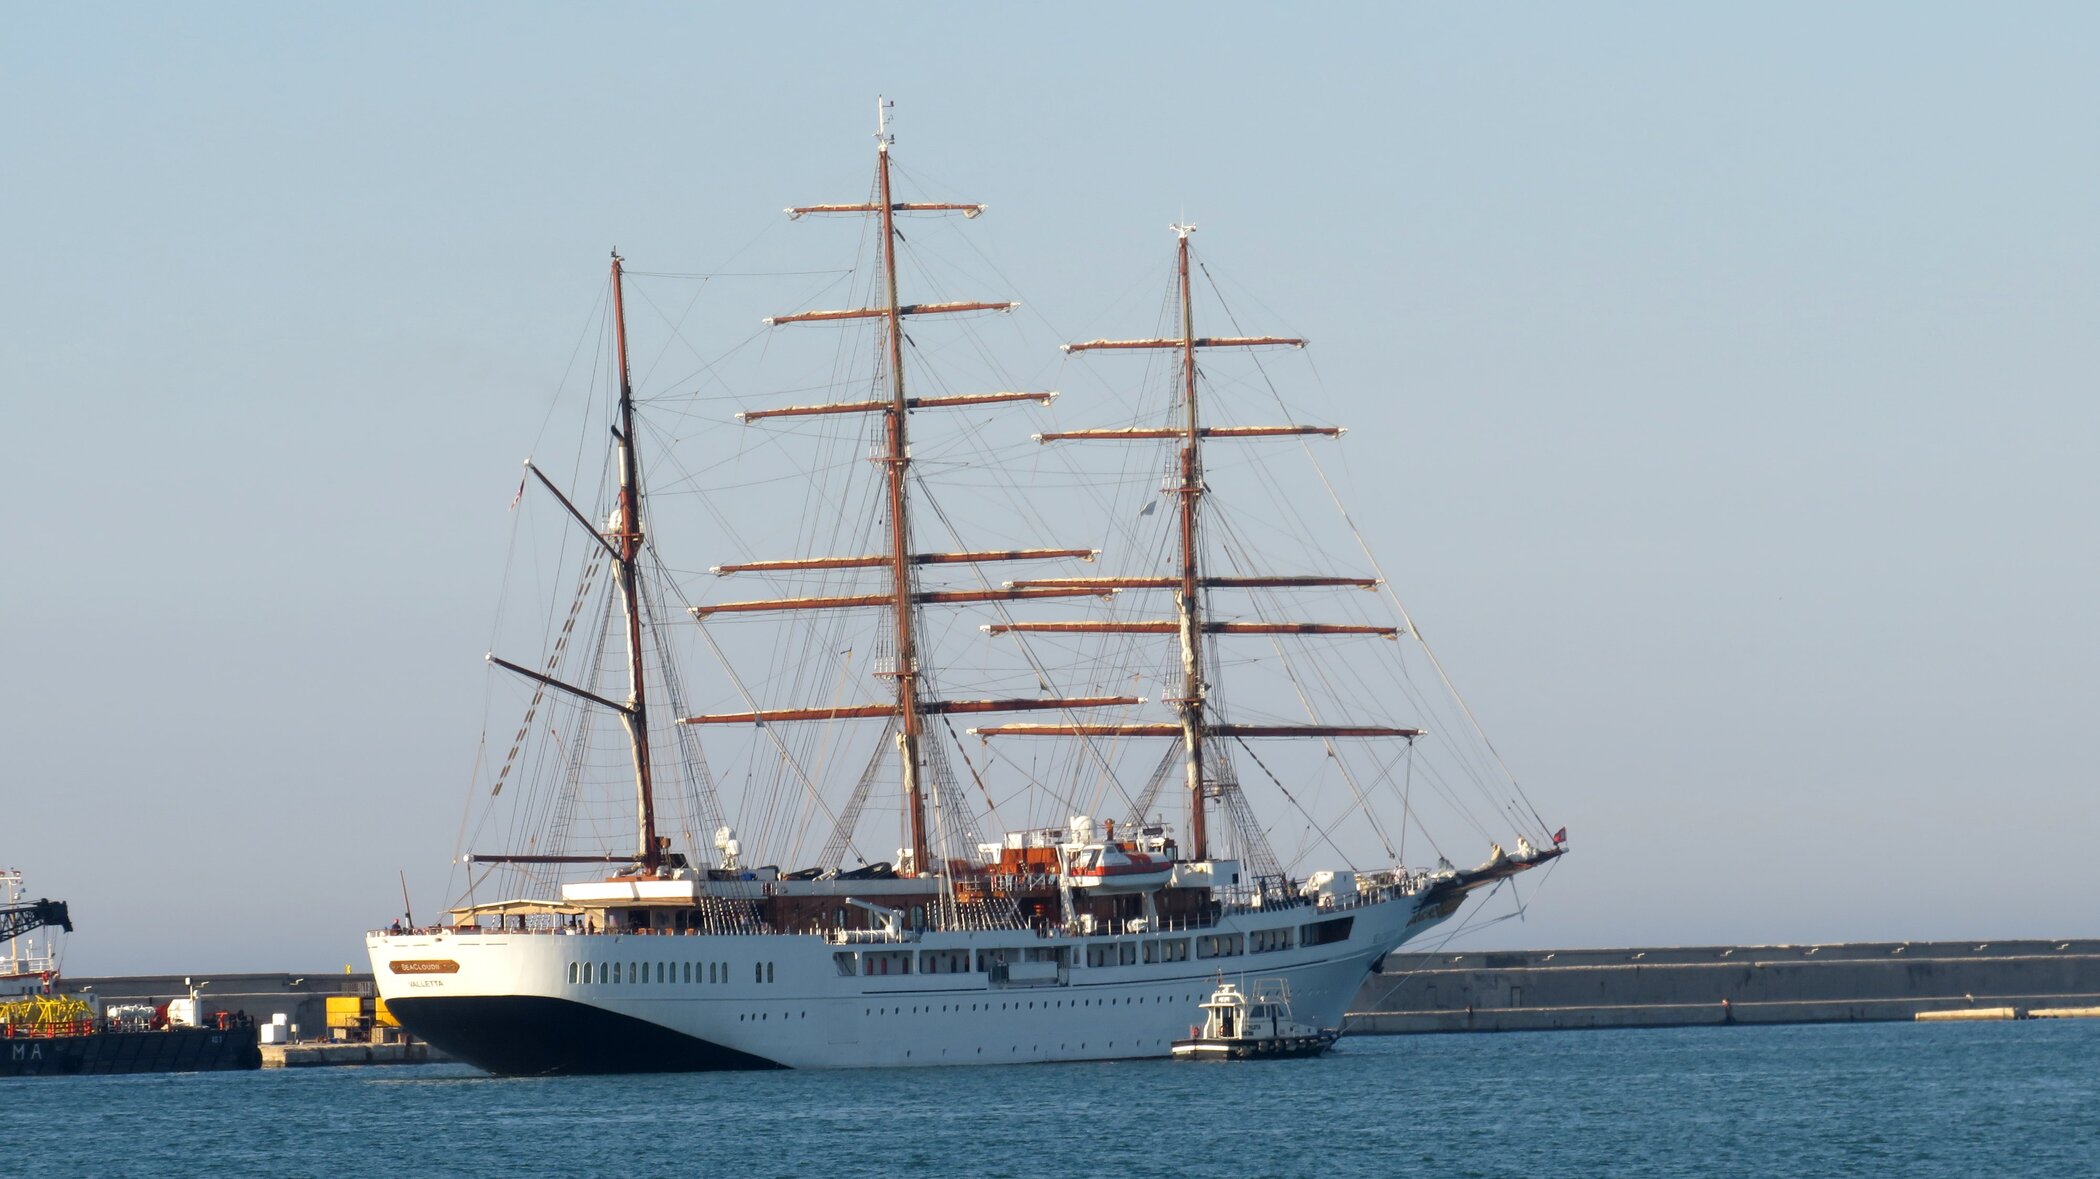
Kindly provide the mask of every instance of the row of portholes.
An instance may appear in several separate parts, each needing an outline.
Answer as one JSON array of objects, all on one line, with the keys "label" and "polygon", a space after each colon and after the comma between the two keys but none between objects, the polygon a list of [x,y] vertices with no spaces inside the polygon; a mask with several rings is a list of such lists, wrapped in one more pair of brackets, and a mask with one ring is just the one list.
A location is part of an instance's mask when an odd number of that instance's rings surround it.
[{"label": "row of portholes", "polygon": [[[647,962],[572,962],[567,967],[567,981],[571,984],[683,984],[687,985],[728,983],[730,977],[730,962],[685,963]],[[774,982],[774,962],[755,962],[754,981],[761,984]]]},{"label": "row of portholes", "polygon": [[[864,1008],[864,1016],[882,1016],[911,1014],[962,1013],[966,1010],[964,1004],[941,1005],[937,1013],[933,1006],[902,1008]],[[1132,1005],[1147,1003],[1196,1002],[1194,995],[1180,997],[1168,996],[1151,996],[1134,999]],[[1096,1005],[1118,1005],[1119,999],[1100,1000],[1072,1000],[1068,1005],[1073,1008]],[[1046,1010],[1066,1008],[1067,1004],[1064,1000],[1042,1001],[1042,1008]],[[1016,1001],[1010,1005],[1013,1010],[1033,1010],[1038,1006],[1034,1000],[1024,1004]],[[989,1002],[981,1004],[972,1003],[967,1006],[967,1011],[972,1012],[994,1010]],[[998,1005],[998,1010],[1008,1010],[1010,1004],[1003,1002]]]},{"label": "row of portholes", "polygon": [[[769,1019],[769,1012],[758,1012],[756,1013],[740,1013],[738,1017],[739,1021],[765,1021]],[[792,1014],[783,1010],[783,1021],[788,1020]],[[807,1019],[807,1011],[799,1012],[799,1018]]]},{"label": "row of portholes", "polygon": [[[1152,1043],[1157,1047],[1166,1045],[1168,1041],[1156,1038]],[[1131,1042],[1133,1048],[1142,1048],[1146,1041],[1139,1040]],[[1060,1043],[1059,1050],[1069,1051],[1069,1043]],[[1105,1042],[1105,1048],[1115,1048],[1115,1040]],[[1010,1054],[1018,1054],[1018,1045],[1014,1045],[1010,1047]],[[984,1048],[980,1046],[973,1051],[980,1056],[984,1054]],[[1041,1052],[1040,1045],[1031,1045],[1031,1052]],[[1079,1049],[1083,1051],[1087,1049],[1087,1042],[1082,1042]],[[904,1057],[911,1058],[912,1050],[907,1050]],[[947,1049],[942,1049],[941,1055],[947,1056]]]}]

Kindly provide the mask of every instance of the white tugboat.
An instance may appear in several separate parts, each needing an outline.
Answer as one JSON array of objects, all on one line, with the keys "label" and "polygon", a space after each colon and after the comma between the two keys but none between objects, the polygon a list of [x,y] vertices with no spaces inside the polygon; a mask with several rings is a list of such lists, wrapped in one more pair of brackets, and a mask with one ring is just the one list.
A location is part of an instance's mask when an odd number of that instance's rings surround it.
[{"label": "white tugboat", "polygon": [[1191,1029],[1191,1038],[1176,1041],[1170,1050],[1176,1059],[1211,1060],[1235,1060],[1316,1056],[1326,1051],[1339,1037],[1339,1030],[1300,1023],[1293,1019],[1289,985],[1283,978],[1256,980],[1251,996],[1229,981],[1222,982],[1202,1006],[1205,1018],[1201,1027]]},{"label": "white tugboat", "polygon": [[[722,563],[710,572],[769,582],[773,597],[708,603],[658,553],[644,477],[644,433],[629,368],[624,262],[613,257],[608,294],[610,461],[597,501],[573,499],[536,465],[526,467],[572,534],[552,633],[534,658],[489,660],[532,692],[487,793],[509,818],[471,830],[510,830],[513,851],[467,853],[460,899],[438,925],[375,931],[366,940],[381,996],[406,1028],[459,1059],[504,1074],[966,1064],[1165,1057],[1221,971],[1278,979],[1312,1027],[1331,1026],[1386,953],[1452,917],[1472,894],[1564,852],[1462,710],[1447,735],[1358,715],[1423,705],[1422,688],[1447,682],[1381,576],[1268,570],[1214,502],[1203,453],[1216,440],[1338,438],[1339,427],[1217,423],[1199,412],[1199,352],[1303,347],[1295,337],[1198,335],[1194,323],[1189,226],[1176,226],[1174,328],[1154,338],[1072,343],[1067,353],[1134,351],[1164,359],[1161,406],[1140,424],[1034,433],[1036,442],[1163,443],[1165,485],[1148,459],[1138,480],[1082,482],[1093,496],[1124,485],[1142,502],[1112,511],[1102,546],[970,545],[928,493],[909,432],[918,417],[966,409],[986,436],[1011,406],[1048,405],[1051,392],[961,392],[926,373],[905,320],[963,323],[1014,302],[904,300],[899,293],[900,216],[980,215],[983,205],[895,198],[886,103],[868,198],[788,212],[868,218],[875,236],[863,305],[774,316],[768,325],[825,324],[849,336],[836,355],[877,357],[873,377],[831,380],[865,397],[739,413],[780,432],[762,450],[787,457],[783,476],[710,496],[727,530],[790,477],[811,486],[799,541],[817,554]],[[1466,871],[1404,859],[1425,808],[1464,796],[1459,816],[1488,843],[1511,830],[1539,841]],[[1327,678],[1299,650],[1343,644],[1416,653],[1420,665]],[[706,691],[735,709],[693,710],[674,645],[705,645],[724,665]],[[1100,558],[1131,573],[993,580],[984,569]],[[981,664],[951,657],[964,641],[1005,655],[1027,686],[1016,694]],[[984,725],[966,745],[954,718],[1029,711],[1050,721]],[[1355,621],[1303,621],[1287,604],[1304,590]],[[1089,616],[1064,622],[1020,615],[1042,603],[1089,602]],[[858,849],[889,847],[878,813],[893,798],[898,851],[879,862]],[[743,620],[783,627],[787,637],[737,647]],[[993,610],[985,626],[944,627],[952,609]],[[1249,743],[1307,748],[1301,767]],[[984,462],[986,480],[1032,473]],[[733,787],[708,769],[736,756]],[[1179,825],[1162,817],[1174,792],[1184,799]],[[792,457],[801,444],[829,446],[820,460]],[[1292,845],[1279,855],[1269,837],[1287,823]],[[1322,872],[1296,868],[1307,855],[1332,856]],[[1023,477],[1002,493],[1032,503]],[[938,392],[908,394],[906,373]]]}]

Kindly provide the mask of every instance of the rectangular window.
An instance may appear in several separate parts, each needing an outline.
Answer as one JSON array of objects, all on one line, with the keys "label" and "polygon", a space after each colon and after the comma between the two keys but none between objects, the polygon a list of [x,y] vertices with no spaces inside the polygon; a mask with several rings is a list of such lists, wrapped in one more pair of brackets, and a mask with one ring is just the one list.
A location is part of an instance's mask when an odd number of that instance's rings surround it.
[{"label": "rectangular window", "polygon": [[1303,945],[1309,947],[1347,940],[1353,927],[1353,915],[1307,924],[1300,928],[1300,940]]},{"label": "rectangular window", "polygon": [[754,962],[754,978],[755,982],[764,983],[764,968],[763,963]]},{"label": "rectangular window", "polygon": [[921,952],[920,970],[923,974],[947,974],[968,972],[969,956],[967,951],[940,950]]},{"label": "rectangular window", "polygon": [[1130,941],[1118,943],[1118,963],[1124,965],[1136,964],[1137,943]]},{"label": "rectangular window", "polygon": [[845,977],[855,976],[858,972],[858,959],[856,954],[850,951],[834,952],[834,960],[839,975]]},{"label": "rectangular window", "polygon": [[1258,954],[1286,950],[1292,947],[1294,931],[1290,928],[1251,931],[1248,937],[1249,952]]}]

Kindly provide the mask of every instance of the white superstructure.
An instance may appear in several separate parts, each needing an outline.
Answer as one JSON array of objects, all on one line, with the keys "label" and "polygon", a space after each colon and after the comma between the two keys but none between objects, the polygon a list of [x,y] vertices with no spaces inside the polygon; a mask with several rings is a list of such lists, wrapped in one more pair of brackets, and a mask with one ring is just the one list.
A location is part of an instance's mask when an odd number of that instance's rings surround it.
[{"label": "white superstructure", "polygon": [[[1222,978],[1252,973],[1286,981],[1299,1020],[1333,1027],[1381,955],[1451,915],[1466,891],[1511,869],[1483,874],[1449,872],[1372,883],[1354,897],[1244,897],[1201,925],[1175,923],[1090,935],[1058,929],[912,929],[907,908],[896,909],[894,926],[804,934],[707,932],[690,887],[637,898],[633,885],[574,888],[562,905],[491,905],[478,916],[505,925],[372,933],[368,944],[388,1008],[442,1047],[502,1072],[645,1071],[653,1068],[918,1066],[1166,1056]],[[828,903],[854,890],[843,881],[713,882],[703,896],[742,906],[813,897]],[[499,1031],[529,1010],[542,1035]],[[899,905],[927,895],[912,888],[885,898]],[[603,897],[624,887],[629,905]],[[538,929],[511,928],[531,916]]]}]

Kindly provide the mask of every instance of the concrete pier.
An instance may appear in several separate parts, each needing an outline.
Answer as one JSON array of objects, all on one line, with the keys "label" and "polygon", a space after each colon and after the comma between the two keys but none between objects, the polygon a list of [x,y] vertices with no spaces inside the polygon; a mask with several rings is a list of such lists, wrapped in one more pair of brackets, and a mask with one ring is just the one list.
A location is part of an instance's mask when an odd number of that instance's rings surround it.
[{"label": "concrete pier", "polygon": [[1538,1030],[1741,1023],[1793,1023],[1916,1019],[1921,1013],[2009,1007],[2021,1013],[2100,1006],[2100,939],[2048,941],[1898,942],[1809,945],[1676,947],[1391,955],[1360,991],[1344,1029],[1355,1034]]},{"label": "concrete pier", "polygon": [[450,1059],[419,1040],[381,1044],[313,1042],[261,1045],[262,1067],[266,1069],[354,1065],[430,1063]]}]

